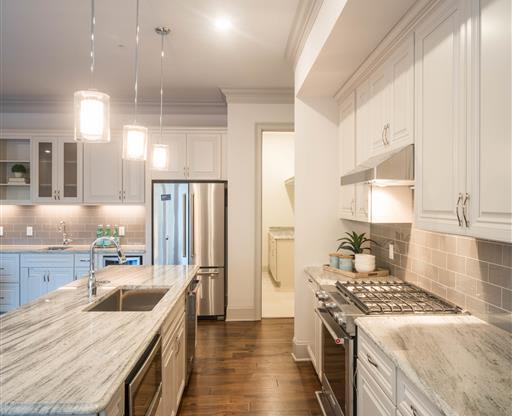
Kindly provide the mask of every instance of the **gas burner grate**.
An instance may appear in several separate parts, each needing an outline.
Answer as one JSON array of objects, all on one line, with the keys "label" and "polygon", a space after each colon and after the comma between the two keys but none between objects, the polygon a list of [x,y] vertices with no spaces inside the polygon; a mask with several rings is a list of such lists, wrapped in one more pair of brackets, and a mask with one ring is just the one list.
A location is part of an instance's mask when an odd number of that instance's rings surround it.
[{"label": "gas burner grate", "polygon": [[387,281],[367,281],[353,282],[355,281],[344,282],[338,281],[335,286],[348,298],[352,301],[366,314],[428,313],[460,313],[461,309],[422,289],[407,282]]}]

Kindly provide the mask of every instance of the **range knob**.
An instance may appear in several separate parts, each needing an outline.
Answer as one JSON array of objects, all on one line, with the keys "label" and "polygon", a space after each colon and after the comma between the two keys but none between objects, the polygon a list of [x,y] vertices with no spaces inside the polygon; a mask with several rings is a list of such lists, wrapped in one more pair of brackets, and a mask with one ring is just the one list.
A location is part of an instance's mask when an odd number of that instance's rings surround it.
[{"label": "range knob", "polygon": [[337,312],[333,314],[334,318],[337,322],[338,324],[342,325],[346,323],[346,321],[342,313],[341,312]]},{"label": "range knob", "polygon": [[322,300],[327,300],[329,297],[327,293],[328,292],[322,291],[317,291],[316,294],[317,299]]},{"label": "range knob", "polygon": [[337,308],[337,304],[336,303],[331,301],[332,302],[327,302],[325,303],[325,307],[328,309],[333,309]]}]

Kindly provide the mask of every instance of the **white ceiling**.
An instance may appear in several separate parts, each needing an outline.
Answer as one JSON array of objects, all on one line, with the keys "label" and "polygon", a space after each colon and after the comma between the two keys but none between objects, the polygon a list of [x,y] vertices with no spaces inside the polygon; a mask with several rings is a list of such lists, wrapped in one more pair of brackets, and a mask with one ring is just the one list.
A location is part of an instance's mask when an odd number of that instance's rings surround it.
[{"label": "white ceiling", "polygon": [[[140,0],[141,8],[140,16],[141,38],[139,94],[141,101],[159,101],[160,56],[160,37],[154,33],[154,26],[168,25],[173,32],[167,38],[167,57],[165,75],[166,101],[223,101],[218,87],[239,88],[285,88],[293,86],[293,65],[285,59],[286,46],[300,0]],[[90,0],[1,0],[1,95],[5,98],[71,99],[74,90],[89,88],[89,34]],[[133,100],[135,24],[135,0],[96,0],[96,65],[94,87],[108,93],[117,101]],[[214,20],[221,15],[232,19],[233,29],[225,34],[215,29]]]}]

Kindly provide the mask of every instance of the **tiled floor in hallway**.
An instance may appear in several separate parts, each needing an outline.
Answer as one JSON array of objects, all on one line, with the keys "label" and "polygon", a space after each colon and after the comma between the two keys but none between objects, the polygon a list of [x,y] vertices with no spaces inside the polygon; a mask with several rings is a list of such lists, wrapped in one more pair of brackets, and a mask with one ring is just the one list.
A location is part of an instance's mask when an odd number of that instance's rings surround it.
[{"label": "tiled floor in hallway", "polygon": [[294,362],[291,355],[293,331],[293,319],[265,319],[260,322],[226,322],[200,321],[198,326],[196,360],[190,382],[182,400],[179,416],[233,416],[237,415],[270,416],[320,416],[321,412],[313,393],[321,387],[310,362]]}]

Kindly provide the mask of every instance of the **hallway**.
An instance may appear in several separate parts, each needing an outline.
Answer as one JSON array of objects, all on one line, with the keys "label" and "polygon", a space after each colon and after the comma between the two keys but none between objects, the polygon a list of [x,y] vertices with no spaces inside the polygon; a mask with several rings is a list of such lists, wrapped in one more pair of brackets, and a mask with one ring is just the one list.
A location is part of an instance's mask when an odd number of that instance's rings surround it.
[{"label": "hallway", "polygon": [[322,414],[313,393],[321,388],[312,365],[308,362],[295,363],[291,357],[293,330],[293,319],[265,319],[260,322],[231,322],[199,321],[198,327],[196,361],[189,385],[182,400],[179,416],[226,416],[245,415],[264,416],[318,416]]}]

